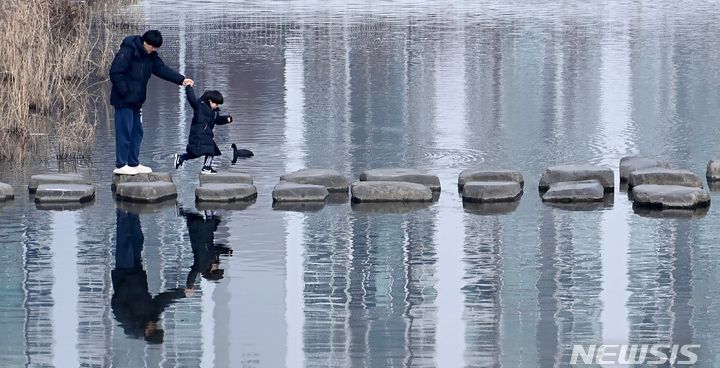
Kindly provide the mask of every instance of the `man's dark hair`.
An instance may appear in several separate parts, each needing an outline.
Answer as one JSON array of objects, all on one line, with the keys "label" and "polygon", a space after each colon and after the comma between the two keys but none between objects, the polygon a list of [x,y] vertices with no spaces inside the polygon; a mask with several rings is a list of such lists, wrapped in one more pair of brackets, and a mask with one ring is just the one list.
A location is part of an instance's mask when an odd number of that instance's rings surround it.
[{"label": "man's dark hair", "polygon": [[201,100],[208,100],[213,102],[219,105],[223,104],[224,100],[222,94],[218,91],[214,90],[210,90],[205,92],[204,92],[202,96],[201,95]]},{"label": "man's dark hair", "polygon": [[143,34],[142,39],[143,41],[152,46],[158,48],[160,48],[163,42],[162,36],[160,31],[156,30],[149,30]]}]

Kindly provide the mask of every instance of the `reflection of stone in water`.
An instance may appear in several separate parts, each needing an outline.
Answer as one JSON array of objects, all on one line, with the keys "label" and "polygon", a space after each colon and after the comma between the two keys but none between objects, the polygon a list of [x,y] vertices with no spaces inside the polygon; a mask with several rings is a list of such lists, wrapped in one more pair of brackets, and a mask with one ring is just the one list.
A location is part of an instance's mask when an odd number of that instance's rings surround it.
[{"label": "reflection of stone in water", "polygon": [[[40,210],[55,211],[72,211],[79,210],[84,208],[89,207],[95,204],[95,199],[93,198],[92,200],[83,202],[56,202],[46,203],[35,202],[36,209]],[[2,205],[0,203],[0,208]]]},{"label": "reflection of stone in water", "polygon": [[707,182],[709,190],[712,192],[720,192],[720,181],[709,181]]},{"label": "reflection of stone in water", "polygon": [[123,201],[115,201],[117,209],[122,209],[128,212],[135,214],[146,214],[155,213],[171,208],[175,208],[176,203],[176,199],[170,199],[159,202],[153,203],[146,203]]},{"label": "reflection of stone in water", "polygon": [[306,212],[315,212],[319,211],[323,209],[325,205],[325,201],[309,201],[307,202],[274,202],[272,206],[273,210],[283,211]]},{"label": "reflection of stone in water", "polygon": [[196,208],[201,211],[208,210],[244,210],[256,203],[256,196],[250,200],[245,201],[223,202],[212,202],[202,201],[196,202]]},{"label": "reflection of stone in water", "polygon": [[463,201],[463,208],[465,212],[482,215],[496,215],[507,214],[511,213],[516,210],[519,205],[519,201],[503,202],[492,202],[488,203],[478,202],[471,202]]},{"label": "reflection of stone in water", "polygon": [[344,204],[348,202],[350,198],[348,192],[340,193],[336,193],[330,192],[327,198],[326,197],[326,202],[329,204]]},{"label": "reflection of stone in water", "polygon": [[592,202],[578,202],[574,203],[552,202],[543,202],[545,205],[556,208],[571,211],[590,211],[608,209],[612,208],[614,205],[614,193],[605,193],[602,201]]},{"label": "reflection of stone in water", "polygon": [[628,192],[629,188],[627,181],[621,181],[619,187],[619,191],[622,192]]},{"label": "reflection of stone in water", "polygon": [[666,209],[650,208],[641,206],[633,205],[633,209],[634,213],[640,216],[649,218],[670,219],[699,219],[705,217],[709,211],[709,207],[703,207],[696,209]]},{"label": "reflection of stone in water", "polygon": [[351,204],[352,210],[364,213],[382,213],[397,214],[406,213],[429,208],[431,204],[430,202],[356,202]]}]

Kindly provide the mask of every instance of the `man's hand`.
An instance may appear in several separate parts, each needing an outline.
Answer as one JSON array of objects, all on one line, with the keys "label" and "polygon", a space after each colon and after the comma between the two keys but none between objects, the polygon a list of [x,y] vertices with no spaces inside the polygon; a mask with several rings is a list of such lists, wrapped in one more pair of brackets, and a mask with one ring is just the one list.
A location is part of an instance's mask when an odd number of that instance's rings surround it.
[{"label": "man's hand", "polygon": [[182,85],[184,87],[189,86],[194,87],[194,81],[191,79],[187,78],[183,80]]}]

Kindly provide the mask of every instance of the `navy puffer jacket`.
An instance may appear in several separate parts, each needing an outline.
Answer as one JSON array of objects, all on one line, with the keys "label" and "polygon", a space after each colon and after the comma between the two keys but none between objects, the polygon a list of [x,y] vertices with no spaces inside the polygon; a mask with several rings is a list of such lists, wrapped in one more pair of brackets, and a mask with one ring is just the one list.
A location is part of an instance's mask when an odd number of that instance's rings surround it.
[{"label": "navy puffer jacket", "polygon": [[213,130],[215,125],[223,125],[232,122],[232,117],[225,115],[221,115],[219,108],[213,110],[207,100],[201,100],[196,97],[193,87],[187,86],[186,91],[187,99],[194,111],[188,142],[186,148],[189,158],[195,158],[206,155],[211,156],[220,156],[221,152],[215,143]]},{"label": "navy puffer jacket", "polygon": [[111,95],[111,104],[117,108],[125,108],[140,109],[145,101],[147,84],[152,74],[178,85],[182,84],[185,77],[165,65],[156,52],[148,54],[143,45],[142,36],[127,36],[123,41],[112,62],[109,73],[112,84]]}]

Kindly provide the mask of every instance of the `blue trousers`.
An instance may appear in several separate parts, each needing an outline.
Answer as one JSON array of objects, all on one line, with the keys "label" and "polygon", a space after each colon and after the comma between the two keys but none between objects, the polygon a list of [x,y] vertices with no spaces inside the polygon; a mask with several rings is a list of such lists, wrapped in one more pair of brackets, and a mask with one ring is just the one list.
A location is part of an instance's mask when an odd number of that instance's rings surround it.
[{"label": "blue trousers", "polygon": [[140,147],[143,135],[143,131],[141,117],[141,111],[128,108],[115,108],[115,132],[116,154],[116,167],[119,168],[127,165],[134,167],[139,165],[139,159]]}]

